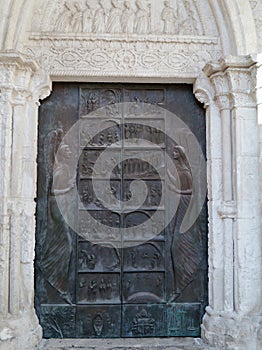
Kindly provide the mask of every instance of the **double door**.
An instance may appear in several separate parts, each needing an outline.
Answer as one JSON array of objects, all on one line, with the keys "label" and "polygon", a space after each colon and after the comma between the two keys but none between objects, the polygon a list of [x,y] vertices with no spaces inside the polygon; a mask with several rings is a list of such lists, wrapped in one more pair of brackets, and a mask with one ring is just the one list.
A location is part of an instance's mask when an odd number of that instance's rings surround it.
[{"label": "double door", "polygon": [[[189,212],[193,193],[193,180],[198,188],[203,183],[193,175],[188,161],[181,168],[174,154],[181,152],[186,154],[191,137],[195,137],[204,154],[205,150],[205,120],[204,111],[194,98],[190,86],[181,85],[87,84],[54,84],[53,94],[41,104],[39,120],[38,185],[36,247],[36,309],[46,337],[144,337],[199,336],[201,320],[207,301],[207,212],[205,203],[192,224],[181,234],[181,228],[185,220],[190,220]],[[71,212],[72,224],[65,218],[63,211],[65,207]],[[176,175],[170,174],[169,165],[170,160],[176,166]],[[72,128],[74,137],[68,140],[65,136]],[[180,182],[180,194],[176,190],[176,177]],[[177,119],[186,123],[182,128]],[[58,204],[67,202],[63,208]],[[173,138],[171,130],[176,130]]]}]

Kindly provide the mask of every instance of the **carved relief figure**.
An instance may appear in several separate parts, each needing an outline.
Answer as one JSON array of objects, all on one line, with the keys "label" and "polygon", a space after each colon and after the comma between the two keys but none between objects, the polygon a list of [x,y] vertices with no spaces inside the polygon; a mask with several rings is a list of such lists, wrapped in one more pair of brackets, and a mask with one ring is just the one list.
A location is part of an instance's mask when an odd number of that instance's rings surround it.
[{"label": "carved relief figure", "polygon": [[118,1],[116,0],[111,0],[112,8],[110,11],[109,16],[107,23],[107,32],[112,33],[121,33],[121,22],[122,10],[120,5]]},{"label": "carved relief figure", "polygon": [[[170,246],[171,251],[173,274],[174,281],[173,282],[174,289],[173,294],[170,298],[170,301],[174,301],[181,293],[185,287],[191,283],[198,268],[201,258],[199,255],[199,250],[194,238],[194,231],[190,230],[180,234],[180,227],[189,205],[191,199],[193,180],[189,164],[186,157],[184,148],[180,146],[175,146],[173,155],[179,180],[167,170],[167,172],[171,182],[170,189],[180,195],[180,201],[175,220],[174,228],[172,236],[171,247]],[[180,185],[177,185],[179,181]]]},{"label": "carved relief figure", "polygon": [[125,7],[123,11],[121,19],[122,31],[124,33],[133,33],[134,29],[135,11],[132,9],[130,4],[129,1],[125,1],[124,5]]},{"label": "carved relief figure", "polygon": [[69,2],[65,2],[64,6],[64,10],[59,17],[56,23],[55,30],[59,32],[68,32],[71,30],[71,26],[73,14],[74,11],[73,10],[70,6]]},{"label": "carved relief figure", "polygon": [[104,323],[103,318],[101,314],[97,314],[95,318],[93,320],[93,328],[96,335],[99,336],[101,335],[104,327]]},{"label": "carved relief figure", "polygon": [[75,6],[74,11],[72,18],[72,28],[73,32],[77,32],[76,33],[84,31],[83,30],[83,15],[81,7],[79,4],[79,3],[76,2],[74,5]]},{"label": "carved relief figure", "polygon": [[93,13],[91,9],[88,0],[86,3],[86,8],[83,13],[83,32],[86,33],[90,33],[92,32],[93,14]]},{"label": "carved relief figure", "polygon": [[181,7],[179,18],[180,18],[179,33],[181,35],[197,35],[199,30],[198,29],[198,20],[192,6],[190,2],[186,0],[184,3],[184,10],[183,12]]},{"label": "carved relief figure", "polygon": [[165,7],[164,8],[161,15],[161,18],[164,23],[163,33],[166,34],[172,34],[177,33],[177,8],[175,8],[171,7],[170,2],[171,1],[165,1],[164,4]]},{"label": "carved relief figure", "polygon": [[145,34],[149,33],[150,29],[150,27],[151,5],[148,5],[148,8],[146,5],[145,6],[141,0],[137,0],[136,3],[138,10],[137,8],[136,15],[135,24],[134,28],[136,33],[139,34]]},{"label": "carved relief figure", "polygon": [[173,0],[172,5],[170,0],[165,0],[163,10],[159,12],[159,18],[163,23],[163,29],[156,28],[156,24],[151,24],[151,3],[147,3],[143,0],[135,0],[136,10],[132,8],[132,3],[128,0],[124,0],[123,4],[118,0],[111,0],[111,8],[109,11],[105,6],[103,0],[97,1],[98,7],[95,11],[91,9],[90,0],[85,2],[86,8],[83,10],[78,2],[72,4],[65,2],[63,11],[60,15],[55,26],[55,30],[59,32],[68,32],[72,31],[76,33],[80,32],[102,34],[108,33],[113,34],[148,34],[157,32],[166,35],[174,34],[187,35],[203,35],[203,29],[200,22],[195,8],[191,1],[187,0],[178,3],[177,0]]},{"label": "carved relief figure", "polygon": [[[47,196],[48,196],[47,225],[47,232],[43,246],[42,265],[43,273],[46,279],[53,288],[55,288],[62,298],[67,302],[71,304],[71,298],[68,292],[69,269],[71,260],[72,248],[72,239],[70,230],[63,218],[58,207],[55,196],[63,196],[66,203],[69,202],[71,191],[74,187],[74,183],[71,176],[70,168],[67,161],[73,156],[68,145],[61,145],[56,154],[55,162],[53,164],[54,155],[56,148],[52,142],[49,146],[45,145],[47,151],[45,155],[46,161],[48,164],[48,169],[52,170],[52,163],[54,167],[53,175],[52,188],[50,185],[50,178],[49,180]],[[59,137],[56,130],[51,132],[51,137],[55,138]],[[48,137],[45,143],[50,142],[50,137]],[[49,173],[47,177],[51,177]],[[68,211],[71,209],[67,207]]]},{"label": "carved relief figure", "polygon": [[99,3],[99,8],[96,10],[93,23],[93,32],[96,33],[105,33],[106,31],[106,24],[105,26],[106,18],[106,14],[104,6],[102,1],[100,0]]},{"label": "carved relief figure", "polygon": [[132,329],[133,334],[142,336],[141,335],[145,336],[153,333],[154,332],[156,320],[144,309],[142,309],[142,311],[136,315],[134,319],[130,328]]}]

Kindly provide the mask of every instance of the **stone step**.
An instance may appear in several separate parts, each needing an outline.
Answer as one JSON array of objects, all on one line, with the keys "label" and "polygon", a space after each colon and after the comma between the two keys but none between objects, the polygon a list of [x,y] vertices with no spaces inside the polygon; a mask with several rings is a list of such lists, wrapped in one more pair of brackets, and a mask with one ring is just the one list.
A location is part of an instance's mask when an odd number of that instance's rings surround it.
[{"label": "stone step", "polygon": [[111,350],[213,350],[203,343],[201,339],[197,338],[171,338],[167,339],[163,338],[159,338],[141,339],[136,338],[132,339],[55,339],[43,340],[41,350]]}]

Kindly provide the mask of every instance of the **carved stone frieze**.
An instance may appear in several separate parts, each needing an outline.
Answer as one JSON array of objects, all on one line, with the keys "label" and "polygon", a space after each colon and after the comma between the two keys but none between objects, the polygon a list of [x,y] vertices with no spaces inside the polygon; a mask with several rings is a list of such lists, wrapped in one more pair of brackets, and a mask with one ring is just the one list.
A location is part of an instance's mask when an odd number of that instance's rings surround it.
[{"label": "carved stone frieze", "polygon": [[42,0],[36,6],[31,25],[31,32],[28,43],[24,45],[25,52],[38,60],[42,66],[50,72],[52,76],[135,76],[170,76],[171,71],[177,76],[196,76],[207,62],[218,59],[222,54],[218,31],[212,13],[210,6],[206,0],[162,0],[158,2],[141,0],[131,1],[107,0],[93,1],[93,0],[73,2],[61,0],[54,2],[49,0],[47,5],[43,2],[43,10],[41,10]]},{"label": "carved stone frieze", "polygon": [[197,37],[189,39],[175,38],[171,40],[163,40],[159,37],[155,37],[150,39],[141,39],[137,41],[129,40],[123,40],[120,38],[107,36],[102,40],[93,38],[93,40],[85,40],[61,37],[32,35],[30,46],[25,52],[38,60],[42,66],[50,72],[52,76],[94,76],[98,75],[117,76],[170,76],[170,72],[174,72],[174,75],[192,75],[196,77],[207,61],[217,59],[222,54],[216,38],[211,38]]},{"label": "carved stone frieze", "polygon": [[120,33],[132,35],[134,34],[143,35],[159,34],[162,35],[217,35],[217,27],[213,18],[211,9],[208,1],[198,0],[159,0],[161,1],[129,0],[122,1],[116,0],[99,0],[101,1],[90,0],[86,1],[80,0],[76,2],[61,0],[54,2],[50,0],[41,7],[42,0],[40,0],[36,5],[32,22],[32,31],[44,32],[67,33],[101,34],[105,33],[114,34]]}]

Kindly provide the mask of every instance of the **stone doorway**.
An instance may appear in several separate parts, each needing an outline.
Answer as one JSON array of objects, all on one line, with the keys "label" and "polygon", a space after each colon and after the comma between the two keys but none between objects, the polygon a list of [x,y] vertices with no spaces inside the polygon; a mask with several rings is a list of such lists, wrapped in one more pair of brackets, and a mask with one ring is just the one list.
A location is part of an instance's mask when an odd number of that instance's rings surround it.
[{"label": "stone doorway", "polygon": [[[37,225],[35,303],[37,312],[46,338],[166,337],[183,336],[200,336],[200,326],[207,300],[207,208],[205,204],[191,227],[181,234],[180,230],[193,196],[198,197],[197,193],[190,192],[190,186],[178,195],[178,208],[171,220],[167,222],[168,212],[173,205],[168,196],[161,202],[167,190],[167,163],[162,154],[172,157],[175,149],[185,152],[193,132],[203,152],[205,153],[205,112],[195,99],[190,85],[134,84],[89,84],[55,83],[52,95],[41,105],[39,117]],[[138,179],[146,182],[148,190],[147,197],[138,210],[131,207],[115,207],[113,203],[110,211],[101,204],[92,189],[92,177],[98,157],[108,148],[110,153],[109,161],[115,163],[111,177],[109,189],[119,202],[126,203],[131,199],[131,182]],[[76,185],[80,202],[69,210],[74,213],[75,222],[74,230],[67,225],[58,208],[53,187],[57,178],[62,179],[56,188],[60,197],[70,192],[64,166],[59,165],[60,153],[67,147],[76,150],[79,158]],[[179,177],[182,187],[188,173],[193,172],[192,179],[198,189],[204,184],[195,174],[202,175],[185,166]],[[173,112],[185,125],[177,127],[176,141],[161,130],[171,129]],[[157,229],[157,222],[151,228],[153,234],[147,238],[148,228],[143,224],[158,211],[157,221],[163,220],[165,224],[163,229]],[[68,146],[62,139],[74,123],[78,123],[74,146]],[[91,225],[86,212],[103,225],[103,232]],[[102,181],[110,165],[106,163],[98,175],[98,181]],[[98,127],[98,131],[90,138],[90,131]],[[119,235],[115,238],[112,228],[119,230]],[[153,150],[154,158],[146,155]],[[126,239],[124,233],[127,228],[129,233]],[[101,184],[103,192],[108,190]],[[132,139],[133,145],[126,142]],[[151,142],[150,146],[142,142]],[[139,159],[143,153],[143,160]]]}]

